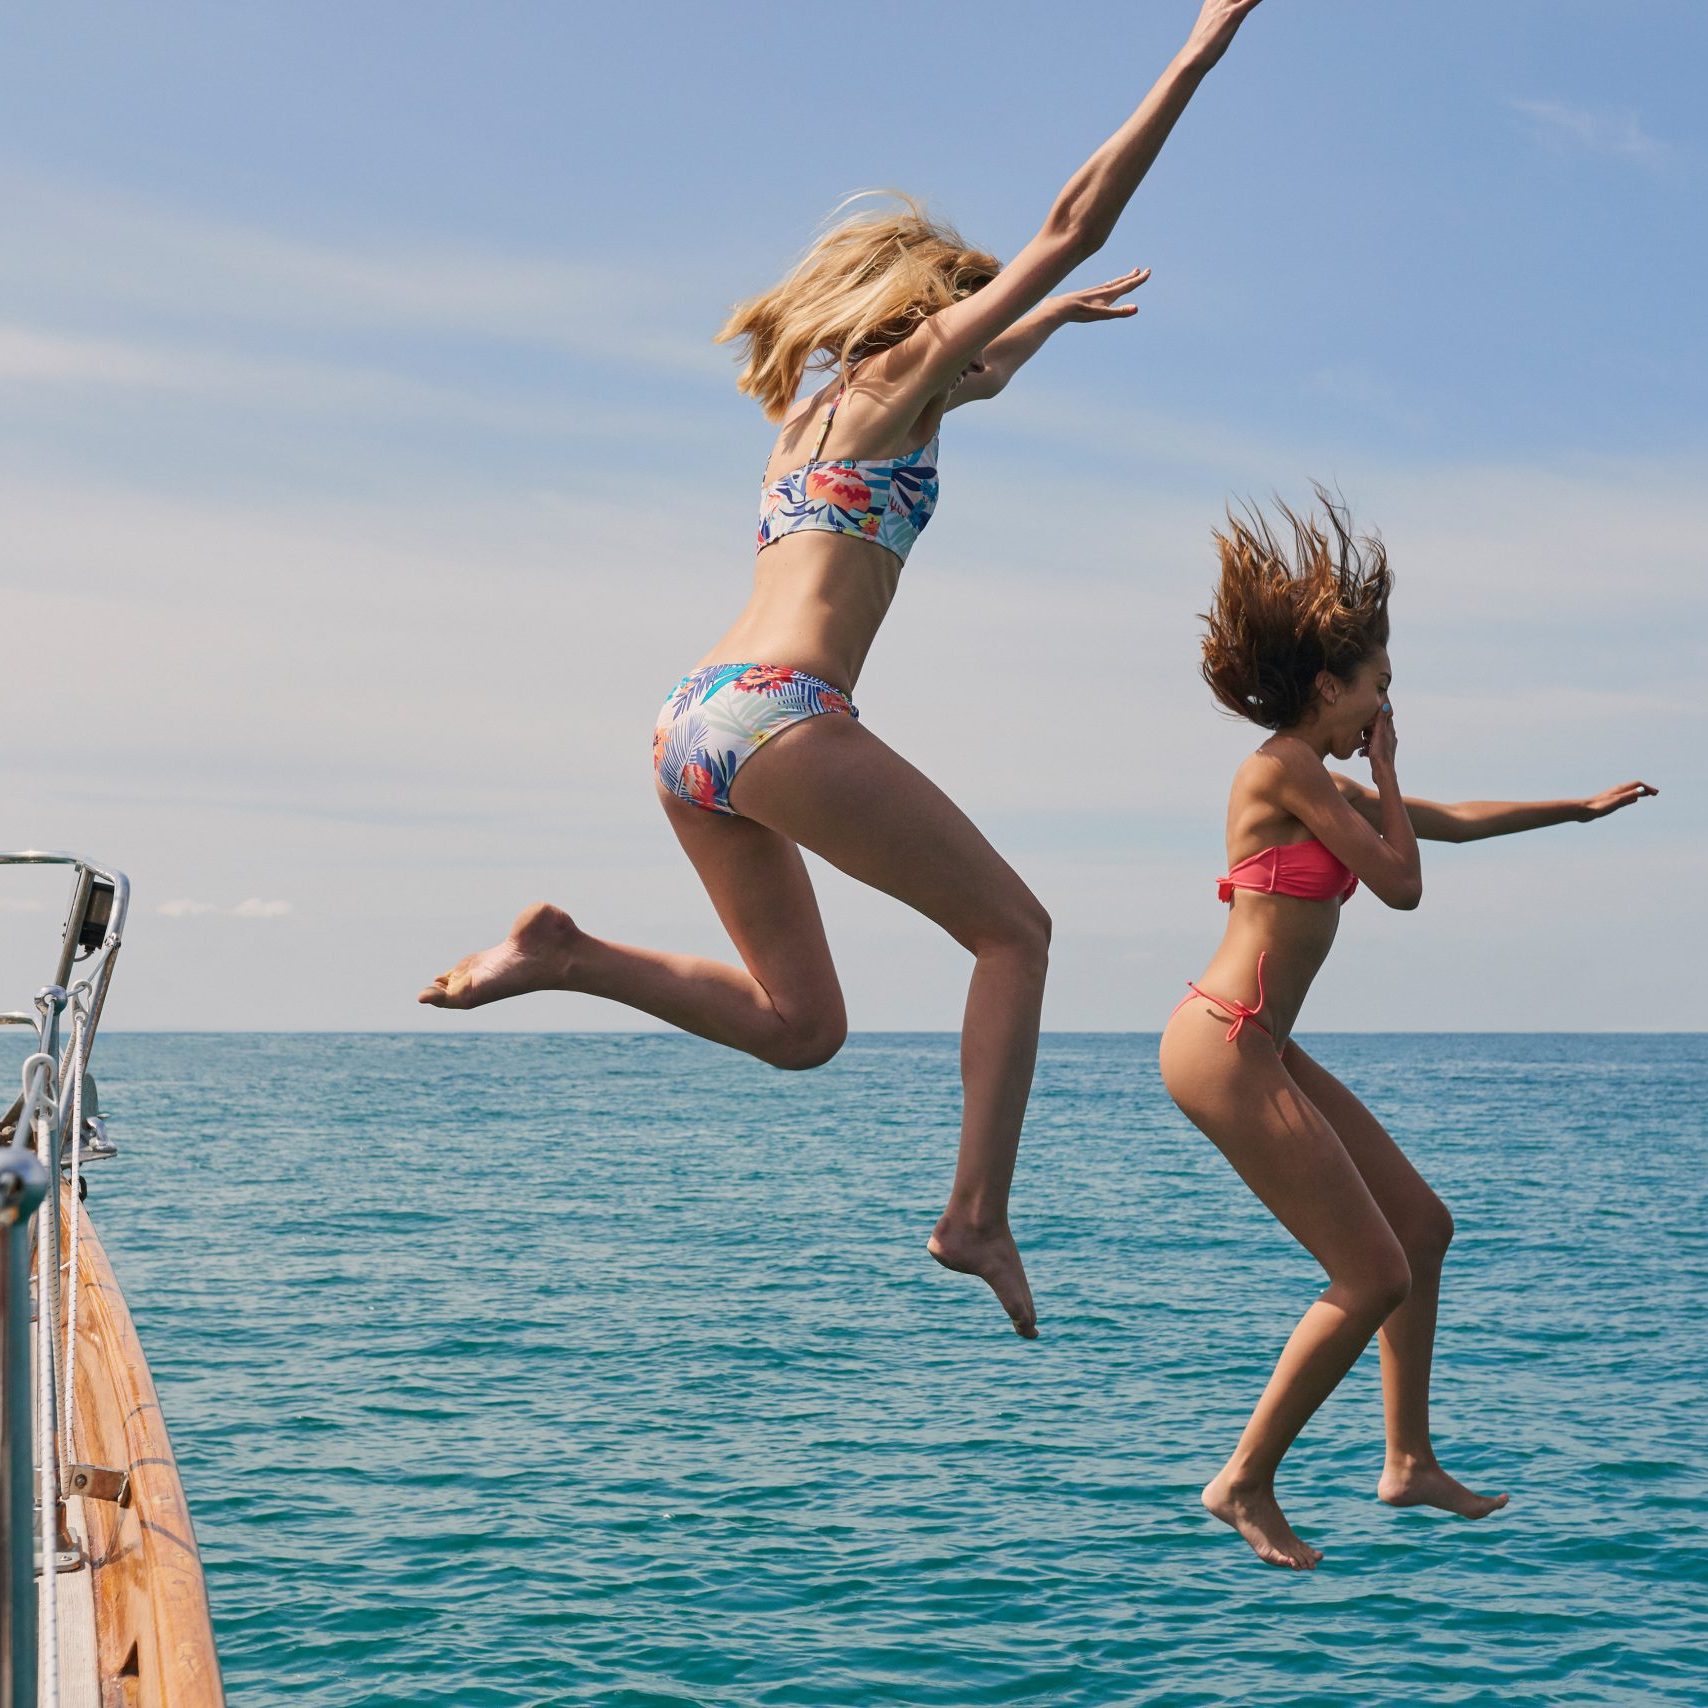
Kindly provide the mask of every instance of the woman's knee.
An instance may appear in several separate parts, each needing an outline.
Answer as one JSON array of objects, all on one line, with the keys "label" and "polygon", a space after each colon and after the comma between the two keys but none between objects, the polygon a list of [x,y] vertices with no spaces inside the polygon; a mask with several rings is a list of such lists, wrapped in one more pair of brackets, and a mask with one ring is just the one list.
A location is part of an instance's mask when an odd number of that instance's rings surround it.
[{"label": "woman's knee", "polygon": [[1412,1285],[1412,1274],[1410,1264],[1402,1247],[1396,1241],[1391,1249],[1383,1254],[1373,1268],[1365,1283],[1367,1296],[1379,1320],[1383,1320],[1405,1303]]},{"label": "woman's knee", "polygon": [[1030,891],[1022,889],[987,917],[967,936],[966,945],[976,956],[1000,954],[1012,956],[1042,969],[1047,967],[1053,923],[1048,912]]},{"label": "woman's knee", "polygon": [[1372,1291],[1379,1317],[1382,1321],[1405,1303],[1412,1286],[1411,1267],[1402,1250],[1397,1253],[1394,1261],[1380,1270],[1372,1280]]},{"label": "woman's knee", "polygon": [[1331,1277],[1331,1290],[1339,1295],[1346,1308],[1379,1324],[1404,1303],[1411,1289],[1412,1273],[1405,1249],[1397,1238],[1390,1235],[1386,1241],[1363,1253],[1342,1273]]},{"label": "woman's knee", "polygon": [[804,1071],[824,1065],[837,1055],[846,1040],[847,1026],[845,1014],[839,1011],[828,1011],[788,1022],[764,1052],[762,1057],[768,1064],[783,1070]]},{"label": "woman's knee", "polygon": [[1451,1213],[1441,1199],[1430,1194],[1428,1202],[1411,1217],[1405,1230],[1404,1241],[1407,1257],[1413,1268],[1440,1264],[1454,1236],[1455,1226]]}]

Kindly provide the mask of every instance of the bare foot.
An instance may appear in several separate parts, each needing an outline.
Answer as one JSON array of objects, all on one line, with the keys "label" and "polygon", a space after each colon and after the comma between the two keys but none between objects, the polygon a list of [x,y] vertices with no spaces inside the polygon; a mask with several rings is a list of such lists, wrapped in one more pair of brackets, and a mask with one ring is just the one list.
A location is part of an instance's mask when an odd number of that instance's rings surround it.
[{"label": "bare foot", "polygon": [[514,922],[504,942],[464,958],[418,994],[418,1002],[443,1008],[470,1009],[505,998],[538,990],[568,988],[569,967],[575,946],[582,934],[566,912],[543,902],[525,909]]},{"label": "bare foot", "polygon": [[1035,1309],[1019,1251],[1006,1224],[992,1230],[953,1220],[946,1212],[928,1242],[927,1251],[938,1263],[953,1271],[980,1276],[992,1288],[1018,1334],[1027,1339],[1039,1337]]},{"label": "bare foot", "polygon": [[1207,1510],[1237,1531],[1264,1562],[1295,1570],[1314,1570],[1323,1557],[1322,1551],[1306,1543],[1291,1529],[1275,1498],[1271,1484],[1238,1483],[1225,1469],[1202,1491],[1201,1500]]},{"label": "bare foot", "polygon": [[1392,1466],[1385,1468],[1378,1485],[1378,1497],[1393,1506],[1425,1505],[1439,1508],[1469,1519],[1481,1519],[1508,1505],[1508,1495],[1489,1496],[1476,1493],[1449,1475],[1437,1463],[1426,1466]]}]

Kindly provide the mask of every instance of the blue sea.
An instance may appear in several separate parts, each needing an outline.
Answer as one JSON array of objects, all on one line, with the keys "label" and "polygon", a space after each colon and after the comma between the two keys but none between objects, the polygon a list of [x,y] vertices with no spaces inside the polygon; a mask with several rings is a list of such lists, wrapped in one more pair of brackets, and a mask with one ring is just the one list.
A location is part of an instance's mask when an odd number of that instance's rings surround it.
[{"label": "blue sea", "polygon": [[1308,1428],[1283,1469],[1282,1502],[1327,1560],[1313,1575],[1267,1569],[1197,1505],[1320,1275],[1164,1098],[1149,1036],[1046,1037],[1016,1188],[1015,1220],[1039,1299],[1043,1339],[1020,1342],[979,1283],[938,1270],[922,1250],[950,1177],[959,1104],[954,1037],[859,1035],[828,1068],[789,1076],[680,1036],[132,1036],[103,1036],[95,1060],[119,1158],[92,1169],[90,1203],[148,1349],[196,1522],[230,1699],[248,1708],[366,1705],[949,1705],[1701,1703],[1708,1699],[1708,1293],[1708,1039],[1701,1036],[1318,1036],[1310,1047],[1381,1115],[1455,1212],[1436,1365],[1437,1444],[1447,1468],[1512,1505],[1480,1525],[1374,1500],[1383,1447],[1374,1348]]}]

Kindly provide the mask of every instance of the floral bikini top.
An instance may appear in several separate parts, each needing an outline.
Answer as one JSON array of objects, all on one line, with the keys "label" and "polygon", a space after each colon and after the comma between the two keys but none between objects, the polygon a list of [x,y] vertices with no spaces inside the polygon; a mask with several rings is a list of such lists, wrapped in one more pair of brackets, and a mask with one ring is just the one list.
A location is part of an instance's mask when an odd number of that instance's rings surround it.
[{"label": "floral bikini top", "polygon": [[757,541],[758,551],[793,533],[823,530],[865,539],[888,550],[904,563],[915,540],[931,518],[938,496],[937,460],[939,435],[911,454],[898,458],[819,460],[844,390],[843,386],[832,401],[813,458],[762,490]]}]

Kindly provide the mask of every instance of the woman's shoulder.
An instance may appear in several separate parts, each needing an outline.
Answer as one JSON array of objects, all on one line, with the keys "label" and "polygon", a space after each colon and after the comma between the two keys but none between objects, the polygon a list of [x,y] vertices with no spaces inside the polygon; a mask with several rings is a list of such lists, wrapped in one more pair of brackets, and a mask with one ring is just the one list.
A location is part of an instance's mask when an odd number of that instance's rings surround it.
[{"label": "woman's shoulder", "polygon": [[1234,774],[1233,788],[1235,793],[1255,797],[1274,792],[1297,764],[1286,749],[1297,744],[1280,744],[1266,742],[1245,757]]},{"label": "woman's shoulder", "polygon": [[788,408],[778,426],[776,441],[780,444],[809,431],[814,424],[822,421],[823,415],[843,385],[839,375],[831,375],[811,391],[802,393]]},{"label": "woman's shoulder", "polygon": [[792,403],[777,426],[765,467],[767,483],[797,469],[810,458],[823,417],[840,382],[833,378],[810,393],[804,394]]},{"label": "woman's shoulder", "polygon": [[1300,741],[1271,738],[1247,757],[1236,770],[1229,805],[1268,811],[1278,816],[1294,817],[1301,802],[1337,787],[1336,779],[1316,753]]}]

